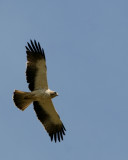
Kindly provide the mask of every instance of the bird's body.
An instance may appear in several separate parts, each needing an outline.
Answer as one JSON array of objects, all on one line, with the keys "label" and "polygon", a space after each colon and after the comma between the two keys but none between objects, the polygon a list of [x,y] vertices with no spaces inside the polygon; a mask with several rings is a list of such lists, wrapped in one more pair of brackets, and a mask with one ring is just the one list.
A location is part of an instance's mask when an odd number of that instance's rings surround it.
[{"label": "bird's body", "polygon": [[48,87],[47,78],[47,72],[46,61],[44,51],[41,47],[39,43],[37,44],[35,40],[34,43],[31,40],[31,46],[28,42],[28,47],[26,47],[27,59],[27,64],[26,75],[27,81],[29,84],[29,88],[32,92],[25,92],[17,90],[14,91],[13,99],[15,104],[21,111],[25,110],[33,101],[34,109],[38,118],[44,126],[46,130],[51,138],[52,141],[54,137],[55,142],[56,142],[58,138],[58,141],[63,140],[63,134],[64,136],[66,130],[63,124],[60,119],[60,118],[55,109],[52,102],[52,98],[58,96],[58,93],[49,89]]},{"label": "bird's body", "polygon": [[[29,92],[30,94],[30,98],[34,97],[33,98],[33,101],[38,101],[43,100],[44,101],[54,98],[55,96],[59,96],[58,95],[56,92],[49,89],[37,89],[39,90],[35,90],[31,92]],[[29,96],[28,97],[29,99]],[[27,100],[27,97],[26,98]]]}]

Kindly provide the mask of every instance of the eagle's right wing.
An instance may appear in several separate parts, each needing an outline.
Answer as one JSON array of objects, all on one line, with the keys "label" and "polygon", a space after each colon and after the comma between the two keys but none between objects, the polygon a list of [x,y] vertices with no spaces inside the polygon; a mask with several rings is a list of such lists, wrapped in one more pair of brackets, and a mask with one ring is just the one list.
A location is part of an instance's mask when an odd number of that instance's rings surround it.
[{"label": "eagle's right wing", "polygon": [[28,46],[26,46],[27,60],[27,62],[26,77],[28,84],[29,82],[29,89],[32,91],[38,89],[48,89],[47,76],[47,72],[46,63],[45,54],[43,49],[41,49],[41,47],[38,41],[38,45],[34,39],[34,43],[31,39],[31,44],[28,43]]}]

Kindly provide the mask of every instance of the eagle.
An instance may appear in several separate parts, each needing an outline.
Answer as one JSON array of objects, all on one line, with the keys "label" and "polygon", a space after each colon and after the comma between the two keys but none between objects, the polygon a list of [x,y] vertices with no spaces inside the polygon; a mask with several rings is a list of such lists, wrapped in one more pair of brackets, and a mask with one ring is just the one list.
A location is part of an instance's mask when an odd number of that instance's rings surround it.
[{"label": "eagle", "polygon": [[37,43],[35,39],[34,41],[30,40],[30,42],[27,42],[26,50],[27,58],[26,77],[26,78],[28,84],[28,88],[29,88],[31,92],[26,92],[18,90],[13,91],[13,99],[15,106],[17,106],[20,110],[24,111],[31,103],[33,103],[34,109],[38,118],[43,125],[45,129],[49,135],[52,141],[54,140],[55,142],[63,140],[63,136],[64,136],[66,130],[59,116],[54,107],[52,100],[54,97],[58,96],[58,93],[49,89],[48,86],[47,77],[47,73],[46,60],[44,51],[39,42]]}]

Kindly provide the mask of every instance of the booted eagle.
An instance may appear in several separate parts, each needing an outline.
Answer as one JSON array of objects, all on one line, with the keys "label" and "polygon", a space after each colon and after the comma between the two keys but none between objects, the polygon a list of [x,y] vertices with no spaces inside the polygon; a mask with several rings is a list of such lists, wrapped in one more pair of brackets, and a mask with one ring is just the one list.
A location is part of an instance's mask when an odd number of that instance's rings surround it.
[{"label": "booted eagle", "polygon": [[29,44],[27,42],[28,46],[26,46],[27,62],[26,74],[26,78],[29,85],[28,86],[31,91],[32,92],[25,92],[17,90],[14,91],[13,98],[15,104],[19,109],[23,111],[24,110],[33,102],[34,109],[38,118],[41,122],[48,133],[51,139],[51,142],[54,138],[55,143],[58,139],[59,143],[62,140],[66,130],[57,112],[56,111],[52,102],[52,98],[58,96],[58,93],[49,89],[48,87],[47,78],[47,73],[46,60],[44,51],[41,47],[39,42],[37,43],[34,39],[34,43],[31,39]]}]

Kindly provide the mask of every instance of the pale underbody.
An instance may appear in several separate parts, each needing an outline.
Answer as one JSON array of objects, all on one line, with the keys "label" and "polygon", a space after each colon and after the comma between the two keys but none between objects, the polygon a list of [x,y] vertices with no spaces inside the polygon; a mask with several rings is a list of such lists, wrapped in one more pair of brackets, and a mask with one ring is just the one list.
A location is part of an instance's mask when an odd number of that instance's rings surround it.
[{"label": "pale underbody", "polygon": [[30,94],[26,96],[25,99],[29,99],[30,98],[34,100],[32,101],[37,101],[44,100],[44,102],[55,97],[55,96],[59,96],[58,95],[56,92],[49,89],[45,90],[47,89],[37,89],[39,90],[35,90],[31,92],[28,93]]}]

